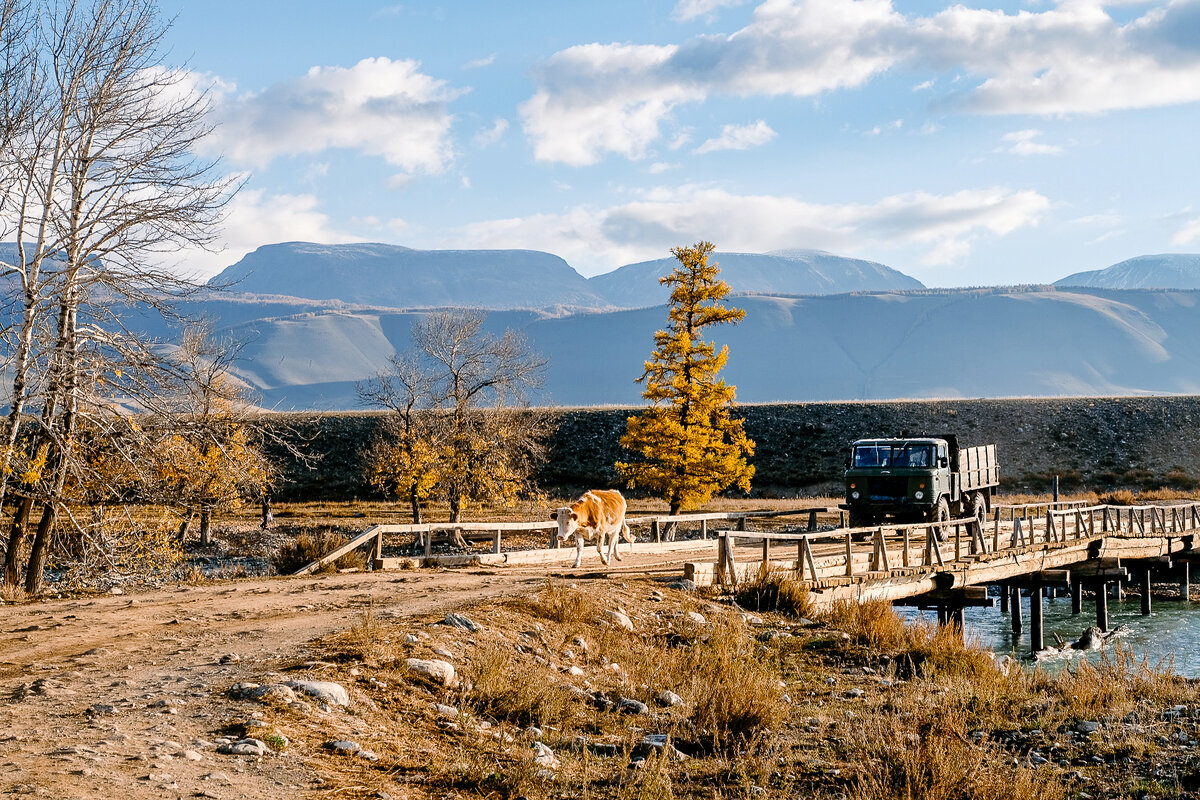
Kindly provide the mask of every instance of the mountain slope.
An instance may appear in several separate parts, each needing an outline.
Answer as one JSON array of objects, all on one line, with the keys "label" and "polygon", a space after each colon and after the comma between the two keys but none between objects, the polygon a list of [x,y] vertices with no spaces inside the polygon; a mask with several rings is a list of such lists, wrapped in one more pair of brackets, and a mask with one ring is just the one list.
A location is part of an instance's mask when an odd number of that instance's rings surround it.
[{"label": "mountain slope", "polygon": [[586,280],[559,257],[543,252],[524,250],[417,250],[394,245],[372,243],[333,245],[291,242],[262,246],[209,281],[213,285],[231,285],[236,291],[405,308],[457,306],[496,308],[531,308],[559,306],[602,307],[605,303],[588,285]]},{"label": "mountain slope", "polygon": [[[1200,291],[997,289],[786,297],[743,296],[736,301],[747,312],[743,323],[710,331],[717,342],[731,348],[725,378],[737,387],[740,402],[779,402],[864,399],[1110,395],[1200,393]],[[409,348],[411,323],[427,311],[338,307],[319,302],[271,305],[277,315],[248,320],[244,304],[214,301],[196,308],[217,319],[227,333],[246,343],[236,375],[261,393],[264,406],[281,409],[355,409],[355,384],[385,367],[388,355]],[[560,315],[523,311],[492,311],[485,322],[490,330],[518,329],[527,336],[533,349],[549,360],[546,383],[534,401],[567,405],[640,404],[641,385],[635,383],[667,311],[661,307]]]},{"label": "mountain slope", "polygon": [[1075,273],[1055,282],[1054,286],[1123,289],[1155,288],[1162,289],[1200,289],[1200,254],[1160,254],[1141,256],[1123,261],[1104,269]]},{"label": "mountain slope", "polygon": [[[856,291],[886,291],[924,288],[920,282],[884,265],[868,261],[843,257],[815,250],[786,250],[765,254],[718,252],[710,256],[721,266],[720,278],[730,285],[733,292],[780,295],[803,294],[833,294]],[[678,263],[673,257],[624,266],[589,279],[589,284],[613,305],[620,307],[635,307],[665,303],[670,291],[658,282],[659,278],[670,273]]]}]

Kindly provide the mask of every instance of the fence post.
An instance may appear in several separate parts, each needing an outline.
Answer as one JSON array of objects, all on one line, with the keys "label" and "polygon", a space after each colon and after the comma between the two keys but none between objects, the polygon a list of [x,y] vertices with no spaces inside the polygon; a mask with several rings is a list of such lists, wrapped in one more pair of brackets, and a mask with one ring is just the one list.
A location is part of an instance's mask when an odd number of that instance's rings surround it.
[{"label": "fence post", "polygon": [[382,566],[382,558],[383,538],[384,534],[381,528],[376,538],[372,554],[372,570],[379,570]]},{"label": "fence post", "polygon": [[661,530],[660,523],[658,519],[651,520],[651,533],[653,540],[657,543],[661,543]]},{"label": "fence post", "polygon": [[700,523],[700,534],[702,540],[708,540],[708,527],[706,519],[702,519]]},{"label": "fence post", "polygon": [[502,531],[499,529],[497,529],[494,534],[494,553],[498,555],[501,551],[501,543]]},{"label": "fence post", "polygon": [[851,536],[848,532],[845,536],[845,549],[846,567],[845,572],[847,577],[853,577],[853,564],[852,541]]}]

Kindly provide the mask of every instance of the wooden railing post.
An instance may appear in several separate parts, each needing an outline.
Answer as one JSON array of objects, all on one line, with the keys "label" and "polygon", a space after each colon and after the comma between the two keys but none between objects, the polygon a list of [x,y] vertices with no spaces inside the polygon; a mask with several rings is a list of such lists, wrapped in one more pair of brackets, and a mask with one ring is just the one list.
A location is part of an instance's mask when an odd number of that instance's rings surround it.
[{"label": "wooden railing post", "polygon": [[846,562],[845,567],[845,573],[847,577],[853,577],[853,564],[852,541],[851,535],[848,532],[845,536],[845,558]]},{"label": "wooden railing post", "polygon": [[906,568],[910,566],[910,556],[909,552],[910,544],[910,529],[906,525],[902,530],[903,549],[902,556],[902,566]]},{"label": "wooden railing post", "polygon": [[497,554],[501,553],[501,545],[502,531],[499,529],[497,529],[494,534],[494,545],[493,552]]},{"label": "wooden railing post", "polygon": [[381,569],[382,565],[382,560],[383,540],[384,534],[381,528],[375,540],[372,555],[372,569],[375,570]]},{"label": "wooden railing post", "polygon": [[651,536],[656,543],[661,543],[661,530],[660,523],[658,519],[651,520]]}]

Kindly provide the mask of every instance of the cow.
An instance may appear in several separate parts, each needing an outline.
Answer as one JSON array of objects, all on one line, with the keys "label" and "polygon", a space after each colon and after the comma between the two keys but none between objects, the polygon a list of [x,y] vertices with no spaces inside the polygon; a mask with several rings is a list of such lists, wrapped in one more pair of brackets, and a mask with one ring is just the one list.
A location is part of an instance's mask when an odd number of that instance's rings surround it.
[{"label": "cow", "polygon": [[[574,537],[577,551],[574,567],[578,568],[581,563],[585,539],[597,538],[596,544],[602,562],[607,565],[613,555],[619,560],[618,542],[622,536],[631,544],[634,540],[625,521],[626,502],[618,490],[593,490],[587,492],[573,504],[559,508],[550,515],[550,519],[558,521],[557,540],[561,545]],[[610,537],[608,555],[604,548],[606,537]]]}]

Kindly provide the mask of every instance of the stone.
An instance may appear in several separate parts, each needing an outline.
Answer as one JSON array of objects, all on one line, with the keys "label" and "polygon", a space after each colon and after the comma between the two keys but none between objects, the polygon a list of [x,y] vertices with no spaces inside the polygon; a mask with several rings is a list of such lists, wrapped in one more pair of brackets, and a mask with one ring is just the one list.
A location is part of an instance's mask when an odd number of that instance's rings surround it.
[{"label": "stone", "polygon": [[231,664],[238,663],[243,659],[237,654],[233,653],[229,653],[221,656],[219,659],[219,664]]},{"label": "stone", "polygon": [[88,716],[98,716],[116,714],[116,709],[114,706],[107,704],[96,703],[86,709],[85,714]]},{"label": "stone", "polygon": [[662,706],[671,707],[675,707],[683,705],[684,701],[679,695],[669,690],[662,690],[655,697],[655,701]]},{"label": "stone", "polygon": [[742,618],[746,624],[755,627],[760,627],[765,624],[764,620],[759,616],[751,614],[747,614]]},{"label": "stone", "polygon": [[409,671],[434,682],[446,687],[454,687],[457,683],[456,671],[453,665],[443,660],[426,660],[414,658],[410,658],[405,661]]},{"label": "stone", "polygon": [[468,631],[473,633],[480,631],[480,626],[467,617],[463,615],[455,613],[448,613],[442,623],[446,625]]},{"label": "stone", "polygon": [[1081,734],[1089,735],[1099,730],[1101,726],[1098,721],[1078,721],[1073,728],[1074,731]]},{"label": "stone", "polygon": [[629,698],[621,698],[617,704],[617,710],[624,713],[631,714],[636,714],[640,715],[649,713],[649,709],[647,705],[635,699]]},{"label": "stone", "polygon": [[270,684],[265,686],[261,686],[248,692],[248,697],[259,700],[264,703],[271,703],[275,702],[286,705],[297,701],[297,695],[291,686],[284,684]]},{"label": "stone", "polygon": [[446,649],[438,647],[433,649],[433,653],[447,660],[453,660],[455,655]]},{"label": "stone", "polygon": [[344,755],[354,755],[362,750],[361,746],[356,742],[348,740],[331,740],[325,743],[325,748],[333,751],[336,753]]},{"label": "stone", "polygon": [[405,643],[412,645],[416,644],[421,640],[414,634],[409,633],[405,637]]},{"label": "stone", "polygon": [[864,695],[864,691],[860,688],[855,687],[850,689],[845,693],[848,698],[856,698],[860,697]]},{"label": "stone", "polygon": [[681,579],[668,584],[668,588],[691,593],[695,592],[697,589],[695,582],[690,579]]},{"label": "stone", "polygon": [[332,706],[348,707],[351,703],[348,692],[345,687],[340,684],[329,681],[306,681],[295,680],[286,682],[286,685],[311,696],[322,702]]},{"label": "stone", "polygon": [[635,747],[634,752],[642,756],[654,751],[666,756],[673,761],[680,761],[689,757],[670,744],[669,736],[665,734],[649,734],[642,737]]},{"label": "stone", "polygon": [[245,738],[231,743],[223,744],[218,746],[218,752],[223,754],[232,755],[242,755],[261,756],[266,754],[269,749],[265,742],[254,738]]},{"label": "stone", "polygon": [[197,750],[187,749],[182,752],[182,756],[189,761],[201,761],[203,757]]},{"label": "stone", "polygon": [[685,618],[691,622],[698,625],[703,625],[707,623],[706,617],[698,612],[694,611],[687,611],[685,614]]},{"label": "stone", "polygon": [[561,765],[560,761],[555,755],[552,749],[540,741],[534,741],[531,746],[534,751],[534,763],[543,768],[552,770],[559,769]]},{"label": "stone", "polygon": [[568,670],[568,674],[577,677],[583,676],[585,674],[583,669],[577,666],[572,665]]},{"label": "stone", "polygon": [[434,706],[435,711],[442,717],[452,719],[459,716],[459,711],[455,707],[439,703],[435,703]]},{"label": "stone", "polygon": [[606,611],[606,615],[609,621],[621,628],[629,632],[634,632],[634,625],[628,616],[622,612],[610,609]]}]

